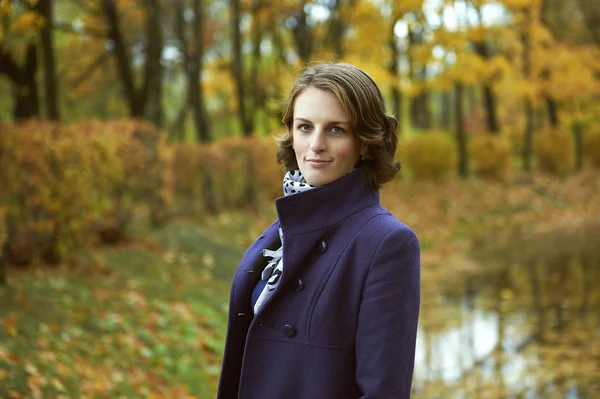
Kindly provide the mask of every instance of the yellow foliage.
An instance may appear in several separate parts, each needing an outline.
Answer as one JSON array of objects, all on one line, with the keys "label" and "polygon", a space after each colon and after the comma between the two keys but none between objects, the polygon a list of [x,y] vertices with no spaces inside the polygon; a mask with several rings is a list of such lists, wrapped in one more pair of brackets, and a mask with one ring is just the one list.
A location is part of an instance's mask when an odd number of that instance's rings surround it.
[{"label": "yellow foliage", "polygon": [[458,52],[457,56],[456,67],[452,69],[453,76],[459,81],[465,84],[474,84],[479,82],[483,73],[485,66],[485,62],[479,55],[462,51],[464,52]]},{"label": "yellow foliage", "polygon": [[372,37],[380,37],[385,38],[392,34],[392,30],[388,23],[383,17],[379,8],[374,4],[370,2],[359,2],[356,4],[343,6],[340,13],[343,20],[348,22],[354,27],[344,38],[344,47],[352,50],[352,53],[362,58],[370,60],[379,60],[384,59],[387,48],[385,45],[373,46]]},{"label": "yellow foliage", "polygon": [[456,159],[457,159],[454,141],[448,133],[434,131],[421,134],[412,139],[401,148],[399,152],[401,157],[405,160],[408,167],[417,179],[430,180],[441,180],[453,175],[456,169]]},{"label": "yellow foliage", "polygon": [[481,42],[485,40],[486,39],[487,31],[485,27],[481,25],[477,26],[469,29],[466,33],[467,38],[471,41],[476,42]]},{"label": "yellow foliage", "polygon": [[11,5],[12,1],[10,0],[0,0],[0,17],[10,14],[11,9]]},{"label": "yellow foliage", "polygon": [[503,0],[499,3],[501,3],[506,7],[510,9],[520,9],[531,6],[532,4],[536,2],[537,1],[527,0]]},{"label": "yellow foliage", "polygon": [[600,64],[598,60],[600,57],[600,50],[593,46],[581,46],[575,49],[564,45],[555,47],[554,52],[551,86],[551,93],[554,98],[571,102],[573,99],[580,100],[586,100],[591,98],[600,92],[600,83],[595,77],[600,68]]},{"label": "yellow foliage", "polygon": [[470,156],[472,161],[474,173],[478,176],[487,180],[502,181],[508,179],[510,155],[510,142],[508,138],[502,135],[497,135],[486,134],[473,137],[469,146]]},{"label": "yellow foliage", "polygon": [[19,16],[19,17],[10,24],[8,31],[10,33],[21,34],[36,35],[41,29],[45,25],[45,20],[38,12],[34,11],[27,11]]},{"label": "yellow foliage", "polygon": [[572,168],[574,157],[574,149],[573,136],[569,131],[556,129],[537,133],[534,137],[534,150],[537,161],[538,168],[542,171],[556,175],[564,175]]},{"label": "yellow foliage", "polygon": [[589,130],[584,133],[584,150],[585,154],[590,160],[595,167],[600,168],[600,125],[597,124],[592,126]]},{"label": "yellow foliage", "polygon": [[511,72],[512,67],[505,57],[501,55],[492,58],[485,63],[482,69],[484,81],[488,82],[501,80],[505,76]]},{"label": "yellow foliage", "polygon": [[421,9],[423,5],[424,1],[422,0],[392,0],[392,6],[395,11],[400,14],[407,12]]}]

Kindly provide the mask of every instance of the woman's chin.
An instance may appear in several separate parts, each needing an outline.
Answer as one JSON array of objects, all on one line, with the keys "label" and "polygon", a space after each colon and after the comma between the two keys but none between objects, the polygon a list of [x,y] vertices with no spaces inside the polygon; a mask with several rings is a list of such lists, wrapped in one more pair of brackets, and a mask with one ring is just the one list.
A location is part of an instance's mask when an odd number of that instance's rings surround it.
[{"label": "woman's chin", "polygon": [[303,175],[308,184],[312,186],[321,186],[332,182],[336,179],[330,176],[330,174],[319,171],[307,171],[307,173]]}]

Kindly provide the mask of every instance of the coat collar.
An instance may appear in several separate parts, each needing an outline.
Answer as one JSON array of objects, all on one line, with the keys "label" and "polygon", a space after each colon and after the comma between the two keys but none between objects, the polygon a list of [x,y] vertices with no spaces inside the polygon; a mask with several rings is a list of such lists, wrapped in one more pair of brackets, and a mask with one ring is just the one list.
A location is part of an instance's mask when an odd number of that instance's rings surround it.
[{"label": "coat collar", "polygon": [[346,175],[333,182],[308,191],[278,198],[275,203],[280,223],[285,236],[296,235],[323,229],[333,225],[362,209],[379,203],[379,192],[371,189],[366,178],[364,169],[356,168]]}]

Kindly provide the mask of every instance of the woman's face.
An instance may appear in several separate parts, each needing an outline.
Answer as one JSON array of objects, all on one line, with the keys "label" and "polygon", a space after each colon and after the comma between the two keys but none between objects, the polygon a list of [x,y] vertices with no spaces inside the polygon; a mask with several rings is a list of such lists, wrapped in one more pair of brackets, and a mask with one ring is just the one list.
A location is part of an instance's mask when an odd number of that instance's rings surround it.
[{"label": "woman's face", "polygon": [[309,184],[315,186],[325,185],[342,177],[355,167],[361,152],[361,146],[358,138],[352,130],[349,117],[335,94],[312,87],[308,87],[302,91],[295,100],[293,115],[293,138],[295,155],[300,171]]}]

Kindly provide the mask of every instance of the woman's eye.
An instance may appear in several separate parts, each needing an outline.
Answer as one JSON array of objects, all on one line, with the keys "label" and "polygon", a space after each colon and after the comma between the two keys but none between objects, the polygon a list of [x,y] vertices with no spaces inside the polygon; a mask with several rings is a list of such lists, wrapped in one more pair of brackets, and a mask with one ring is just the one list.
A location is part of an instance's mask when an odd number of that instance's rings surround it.
[{"label": "woman's eye", "polygon": [[310,126],[305,124],[301,125],[299,125],[297,129],[301,131],[308,131],[310,128]]},{"label": "woman's eye", "polygon": [[343,129],[340,127],[336,126],[332,128],[332,131],[335,133],[344,133],[344,129]]}]

